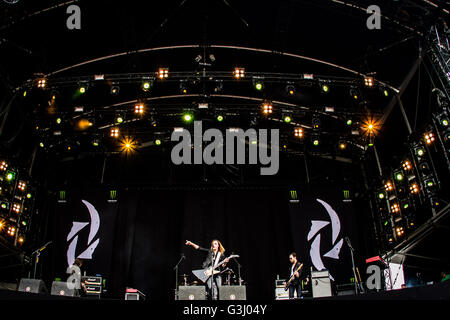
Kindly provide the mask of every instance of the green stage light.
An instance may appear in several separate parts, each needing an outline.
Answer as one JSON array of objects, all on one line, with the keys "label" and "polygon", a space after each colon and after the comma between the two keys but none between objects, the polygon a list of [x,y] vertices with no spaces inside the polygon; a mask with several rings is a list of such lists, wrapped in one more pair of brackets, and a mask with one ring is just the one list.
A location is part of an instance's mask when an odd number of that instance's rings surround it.
[{"label": "green stage light", "polygon": [[183,116],[183,120],[187,122],[191,122],[193,120],[193,116],[190,114],[184,114]]},{"label": "green stage light", "polygon": [[315,139],[313,142],[314,146],[318,146],[319,144],[320,143],[318,139]]},{"label": "green stage light", "polygon": [[256,90],[261,91],[263,88],[263,83],[259,82],[256,82],[255,85],[254,84]]},{"label": "green stage light", "polygon": [[30,193],[29,193],[26,195],[27,199],[31,199],[32,198],[32,194]]},{"label": "green stage light", "polygon": [[9,181],[11,181],[15,179],[15,173],[11,171],[8,171],[6,175],[6,179]]},{"label": "green stage light", "polygon": [[225,118],[221,115],[220,115],[218,116],[217,117],[217,121],[222,122],[224,119]]},{"label": "green stage light", "polygon": [[404,177],[402,173],[397,173],[396,172],[395,177],[397,181],[401,181],[405,178]]},{"label": "green stage light", "polygon": [[322,85],[322,91],[326,93],[329,92],[329,88],[328,85],[324,85],[326,84]]},{"label": "green stage light", "polygon": [[120,124],[121,122],[122,124],[124,120],[123,117],[120,116],[116,118],[116,122]]},{"label": "green stage light", "polygon": [[384,199],[385,197],[384,193],[380,192],[378,195],[379,200],[380,199]]},{"label": "green stage light", "polygon": [[156,139],[158,140],[155,140],[155,145],[159,145],[158,146],[162,144],[162,141],[160,139]]},{"label": "green stage light", "polygon": [[79,92],[82,94],[84,94],[86,91],[86,87],[83,86],[79,88]]},{"label": "green stage light", "polygon": [[348,119],[346,122],[346,124],[349,126],[353,124],[351,123],[353,123],[351,119]]},{"label": "green stage light", "polygon": [[285,116],[284,118],[284,122],[289,123],[293,120],[292,119],[290,116]]}]

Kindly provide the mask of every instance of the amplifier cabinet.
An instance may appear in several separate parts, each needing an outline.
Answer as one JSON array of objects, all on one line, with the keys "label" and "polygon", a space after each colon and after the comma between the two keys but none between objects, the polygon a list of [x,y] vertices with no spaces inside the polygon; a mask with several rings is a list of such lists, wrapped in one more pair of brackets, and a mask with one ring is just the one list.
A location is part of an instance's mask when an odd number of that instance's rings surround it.
[{"label": "amplifier cabinet", "polygon": [[331,283],[328,271],[322,271],[318,272],[312,272],[311,274],[312,290],[313,296],[314,298],[323,297],[328,297],[332,296],[331,285]]},{"label": "amplifier cabinet", "polygon": [[204,286],[179,286],[178,295],[178,300],[206,300],[206,290]]},{"label": "amplifier cabinet", "polygon": [[219,286],[219,300],[246,300],[246,286]]}]

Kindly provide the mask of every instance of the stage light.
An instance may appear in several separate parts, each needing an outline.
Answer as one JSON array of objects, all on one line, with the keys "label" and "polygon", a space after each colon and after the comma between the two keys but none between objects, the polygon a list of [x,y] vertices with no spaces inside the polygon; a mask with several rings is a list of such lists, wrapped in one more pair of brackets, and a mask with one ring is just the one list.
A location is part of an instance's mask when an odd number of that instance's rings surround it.
[{"label": "stage light", "polygon": [[404,179],[404,175],[400,172],[396,172],[398,173],[394,173],[395,179],[398,181],[402,181]]},{"label": "stage light", "polygon": [[397,213],[400,212],[400,207],[398,203],[395,203],[391,205],[391,210],[393,213]]},{"label": "stage light", "polygon": [[431,179],[426,180],[425,183],[426,187],[429,188],[433,188],[435,186],[435,182],[434,179],[431,178]]},{"label": "stage light", "polygon": [[402,236],[404,233],[404,231],[403,227],[397,227],[395,230],[398,237]]},{"label": "stage light", "polygon": [[389,91],[386,89],[384,89],[383,92],[384,96],[387,97],[389,96]]},{"label": "stage light", "polygon": [[294,85],[290,84],[289,83],[286,87],[286,91],[288,95],[292,95],[291,96],[295,94],[296,90]]},{"label": "stage light", "polygon": [[180,93],[185,94],[189,93],[188,92],[188,89],[186,84],[185,81],[181,81],[179,87]]},{"label": "stage light", "polygon": [[448,126],[449,122],[450,121],[446,118],[441,120],[441,125],[444,126]]},{"label": "stage light", "polygon": [[117,116],[115,120],[116,122],[116,123],[120,124],[124,122],[124,120],[123,116],[119,115],[120,116]]},{"label": "stage light", "polygon": [[125,153],[131,153],[135,151],[137,146],[137,142],[133,139],[129,137],[125,137],[121,142],[121,151]]},{"label": "stage light", "polygon": [[86,86],[80,86],[79,88],[79,92],[80,94],[84,94],[85,93],[87,89]]},{"label": "stage light", "polygon": [[164,79],[168,78],[169,74],[169,68],[159,68],[158,75],[159,79]]},{"label": "stage light", "polygon": [[339,143],[339,147],[341,150],[345,150],[347,147],[347,143],[344,141],[340,141]]},{"label": "stage light", "polygon": [[100,143],[98,139],[94,139],[92,142],[92,144],[94,147],[98,147]]},{"label": "stage light", "polygon": [[112,128],[110,132],[110,136],[114,138],[118,138],[120,133],[119,129],[117,128]]},{"label": "stage light", "polygon": [[225,118],[221,115],[218,115],[216,119],[217,119],[218,122],[222,122],[224,119]]},{"label": "stage light", "polygon": [[415,149],[415,154],[420,157],[421,157],[425,154],[425,150],[423,148],[419,147]]},{"label": "stage light", "polygon": [[142,90],[146,92],[150,90],[151,88],[152,83],[149,81],[143,81],[141,85]]},{"label": "stage light", "polygon": [[14,203],[12,209],[16,214],[17,212],[17,214],[21,212],[21,205],[17,203]]},{"label": "stage light", "polygon": [[316,135],[312,137],[312,142],[314,146],[319,146],[320,142],[319,137]]},{"label": "stage light", "polygon": [[327,93],[329,92],[329,86],[325,84],[324,84],[321,86],[322,92]]},{"label": "stage light", "polygon": [[134,111],[137,115],[138,114],[142,115],[144,112],[144,105],[143,103],[139,103],[135,105]]},{"label": "stage light", "polygon": [[185,113],[183,116],[183,120],[186,122],[191,122],[193,119],[194,118],[192,114],[188,113]]},{"label": "stage light", "polygon": [[236,79],[240,79],[245,77],[245,68],[241,68],[237,67],[238,68],[235,68],[234,72],[234,76]]},{"label": "stage light", "polygon": [[117,95],[120,91],[120,87],[116,85],[114,85],[111,89],[111,94],[113,95]]},{"label": "stage light", "polygon": [[14,236],[16,231],[16,228],[11,226],[9,227],[8,228],[7,234],[11,236]]},{"label": "stage light", "polygon": [[411,194],[415,194],[419,193],[419,188],[417,184],[415,183],[413,184],[409,187],[410,189]]},{"label": "stage light", "polygon": [[42,89],[46,87],[47,83],[47,80],[44,78],[40,79],[38,81],[37,87]]},{"label": "stage light", "polygon": [[321,122],[319,118],[315,117],[313,117],[312,121],[312,125],[313,129],[319,129],[321,124]]},{"label": "stage light", "polygon": [[255,89],[255,90],[260,91],[262,91],[264,89],[264,85],[262,81],[261,80],[257,80],[253,79],[253,85]]},{"label": "stage light", "polygon": [[219,93],[223,91],[223,81],[219,80],[215,80],[214,91],[215,93]]},{"label": "stage light", "polygon": [[156,139],[155,141],[155,145],[159,145],[158,146],[162,144],[162,141],[160,139]]},{"label": "stage light", "polygon": [[300,138],[304,137],[303,136],[303,129],[301,128],[295,128],[294,131],[295,137]]},{"label": "stage light", "polygon": [[90,127],[93,126],[93,121],[86,119],[80,119],[77,123],[77,128],[82,131],[86,130]]},{"label": "stage light", "polygon": [[424,137],[425,138],[425,142],[428,144],[430,144],[434,142],[435,140],[435,138],[433,132],[428,132],[430,133],[426,133]]},{"label": "stage light", "polygon": [[15,179],[15,173],[11,171],[8,171],[6,175],[6,177],[7,181],[11,181]]},{"label": "stage light", "polygon": [[19,237],[18,240],[18,241],[21,245],[22,243],[23,245],[24,239],[23,237]]},{"label": "stage light", "polygon": [[62,120],[61,118],[57,118],[56,121],[57,124],[61,124]]},{"label": "stage light", "polygon": [[273,108],[272,103],[268,102],[264,102],[262,106],[263,112],[263,113],[267,115],[267,114],[271,114],[273,112]]},{"label": "stage light", "polygon": [[385,186],[385,190],[389,192],[393,190],[393,186],[391,182],[386,182],[384,188]]},{"label": "stage light", "polygon": [[384,199],[385,198],[385,194],[383,192],[379,192],[378,194],[378,198],[380,199]]},{"label": "stage light", "polygon": [[351,126],[353,122],[352,119],[348,119],[346,122],[347,125],[350,126]]},{"label": "stage light", "polygon": [[374,78],[372,77],[365,77],[364,80],[365,86],[370,87],[372,87],[374,84]]},{"label": "stage light", "polygon": [[31,199],[32,198],[32,194],[30,193],[29,192],[26,196],[27,199]]},{"label": "stage light", "polygon": [[0,170],[5,171],[6,171],[6,170],[8,166],[7,162],[3,161],[0,163]]},{"label": "stage light", "polygon": [[412,169],[412,165],[410,161],[409,160],[405,160],[402,164],[403,170],[408,171]]},{"label": "stage light", "polygon": [[26,187],[26,182],[22,181],[19,181],[18,184],[18,189],[22,190],[20,191],[25,191]]},{"label": "stage light", "polygon": [[41,148],[44,148],[44,143],[42,142],[40,142],[39,145]]},{"label": "stage light", "polygon": [[284,116],[284,121],[285,123],[289,123],[293,120],[292,119],[289,115],[285,115],[287,116]]}]

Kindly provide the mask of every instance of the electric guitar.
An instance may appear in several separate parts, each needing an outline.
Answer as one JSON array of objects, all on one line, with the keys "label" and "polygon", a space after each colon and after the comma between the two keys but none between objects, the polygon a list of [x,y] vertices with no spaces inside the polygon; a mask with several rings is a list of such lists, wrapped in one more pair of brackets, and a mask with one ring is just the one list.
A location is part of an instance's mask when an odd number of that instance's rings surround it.
[{"label": "electric guitar", "polygon": [[291,282],[293,281],[295,277],[295,273],[299,271],[300,271],[303,266],[303,264],[301,264],[293,273],[291,277],[289,278],[288,282],[286,282],[284,290],[287,291]]},{"label": "electric guitar", "polygon": [[[215,270],[223,264],[222,262],[214,267],[209,267],[205,269],[193,270],[192,273],[200,280],[205,283],[209,278],[211,276],[220,273],[220,270]],[[239,258],[239,255],[231,255],[225,259]]]}]

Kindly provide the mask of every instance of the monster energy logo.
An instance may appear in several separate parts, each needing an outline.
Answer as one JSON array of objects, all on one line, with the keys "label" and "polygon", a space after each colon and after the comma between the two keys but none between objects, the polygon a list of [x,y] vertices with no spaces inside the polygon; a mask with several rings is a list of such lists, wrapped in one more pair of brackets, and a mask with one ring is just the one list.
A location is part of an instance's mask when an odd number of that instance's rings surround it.
[{"label": "monster energy logo", "polygon": [[290,201],[291,203],[295,203],[299,202],[297,192],[296,190],[291,190],[290,193]]},{"label": "monster energy logo", "polygon": [[108,202],[113,202],[111,203],[117,202],[117,191],[115,190],[111,190],[110,189]]},{"label": "monster energy logo", "polygon": [[343,190],[344,200],[344,202],[351,201],[350,196],[350,191],[348,190]]},{"label": "monster energy logo", "polygon": [[67,202],[66,201],[66,191],[59,191],[59,198],[58,202],[63,203]]}]

